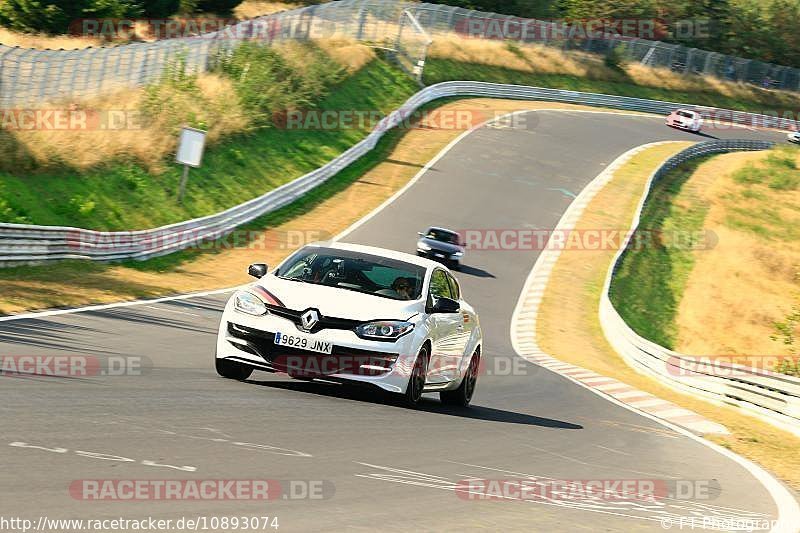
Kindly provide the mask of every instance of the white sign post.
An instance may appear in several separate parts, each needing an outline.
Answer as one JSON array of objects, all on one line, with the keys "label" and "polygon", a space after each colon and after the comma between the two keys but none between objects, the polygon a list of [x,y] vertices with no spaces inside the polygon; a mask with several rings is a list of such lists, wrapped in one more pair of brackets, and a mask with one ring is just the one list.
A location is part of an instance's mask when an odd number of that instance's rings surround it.
[{"label": "white sign post", "polygon": [[189,167],[199,167],[203,156],[206,135],[205,131],[185,126],[181,130],[178,149],[176,156],[176,162],[184,165],[183,175],[180,184],[178,197],[178,201],[181,202],[183,198],[189,174]]}]

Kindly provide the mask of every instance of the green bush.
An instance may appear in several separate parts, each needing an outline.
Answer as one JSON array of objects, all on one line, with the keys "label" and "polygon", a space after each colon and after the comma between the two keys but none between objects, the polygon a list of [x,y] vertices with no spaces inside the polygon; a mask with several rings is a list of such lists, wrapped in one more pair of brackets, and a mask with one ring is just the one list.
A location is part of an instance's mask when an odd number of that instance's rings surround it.
[{"label": "green bush", "polygon": [[275,48],[254,43],[243,43],[230,54],[220,59],[218,69],[233,80],[237,95],[242,105],[252,116],[252,122],[260,126],[268,126],[273,124],[273,117],[290,110],[314,107],[316,101],[325,96],[330,86],[343,78],[344,72],[342,68],[334,64],[320,50],[312,49],[310,56],[301,68],[293,65]]},{"label": "green bush", "polygon": [[44,32],[52,34],[63,34],[69,32],[70,24],[81,18],[127,18],[139,16],[143,13],[142,5],[149,2],[140,3],[133,0],[0,0],[0,24],[19,31],[38,32]]},{"label": "green bush", "polygon": [[618,71],[622,71],[627,60],[626,50],[624,44],[617,44],[617,45],[609,49],[604,58],[604,64],[610,68]]}]

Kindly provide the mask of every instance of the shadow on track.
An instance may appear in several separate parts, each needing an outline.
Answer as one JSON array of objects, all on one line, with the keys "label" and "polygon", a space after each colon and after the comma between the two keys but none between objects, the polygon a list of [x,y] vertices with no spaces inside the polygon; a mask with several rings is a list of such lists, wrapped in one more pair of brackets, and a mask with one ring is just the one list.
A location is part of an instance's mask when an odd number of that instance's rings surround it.
[{"label": "shadow on track", "polygon": [[419,412],[477,420],[572,430],[583,429],[582,425],[515,412],[474,405],[468,408],[449,406],[429,398],[424,398],[415,411],[395,404],[395,399],[387,393],[368,387],[350,386],[324,382],[290,381],[262,381],[248,380],[248,383],[274,389],[278,389],[335,398],[379,404],[406,410],[410,413]]},{"label": "shadow on track", "polygon": [[483,278],[495,278],[494,275],[482,269],[462,264],[456,272],[463,274]]}]

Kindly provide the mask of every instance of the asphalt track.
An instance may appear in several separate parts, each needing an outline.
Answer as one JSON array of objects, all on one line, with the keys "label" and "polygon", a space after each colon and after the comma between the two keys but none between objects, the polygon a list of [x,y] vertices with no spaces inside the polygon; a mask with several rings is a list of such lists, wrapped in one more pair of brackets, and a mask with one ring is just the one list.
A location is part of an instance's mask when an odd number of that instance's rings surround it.
[{"label": "asphalt track", "polygon": [[[746,469],[694,440],[606,400],[549,371],[515,358],[509,337],[509,322],[525,280],[538,255],[535,251],[473,251],[459,276],[465,294],[482,315],[488,375],[481,376],[472,409],[444,408],[434,396],[418,412],[374,400],[371,392],[322,383],[306,383],[259,372],[247,384],[217,378],[211,363],[217,326],[226,295],[0,322],[0,355],[89,355],[105,361],[108,357],[144,357],[146,362],[142,376],[72,378],[0,377],[0,411],[4,420],[0,442],[0,517],[47,518],[177,518],[204,516],[278,516],[281,530],[458,530],[482,528],[545,531],[663,531],[660,520],[665,517],[714,516],[775,519],[776,506],[766,490]],[[659,118],[580,112],[546,111],[528,115],[524,125],[483,128],[467,136],[394,202],[343,240],[413,252],[416,233],[431,223],[463,229],[552,228],[578,192],[620,154],[636,146],[660,140],[702,140],[699,136],[666,128]],[[176,502],[172,501],[98,502],[73,498],[68,489],[75,480],[90,479],[256,479],[325,481],[324,498],[269,501]],[[568,480],[653,480],[673,488],[678,481],[710,482],[710,497],[646,502],[557,498],[552,502],[468,500],[455,494],[454,484],[464,479],[515,479],[528,476]],[[719,138],[782,139],[782,134],[739,129],[711,132]],[[504,369],[516,359],[517,371],[508,376]]]}]

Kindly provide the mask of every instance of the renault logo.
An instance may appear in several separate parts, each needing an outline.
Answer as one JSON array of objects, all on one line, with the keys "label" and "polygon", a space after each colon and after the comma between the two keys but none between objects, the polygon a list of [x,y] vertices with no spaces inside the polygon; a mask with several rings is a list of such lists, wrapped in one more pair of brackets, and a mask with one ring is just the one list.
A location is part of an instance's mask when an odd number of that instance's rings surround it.
[{"label": "renault logo", "polygon": [[303,330],[311,330],[315,326],[316,326],[320,319],[319,313],[315,310],[311,309],[301,314],[301,322]]}]

